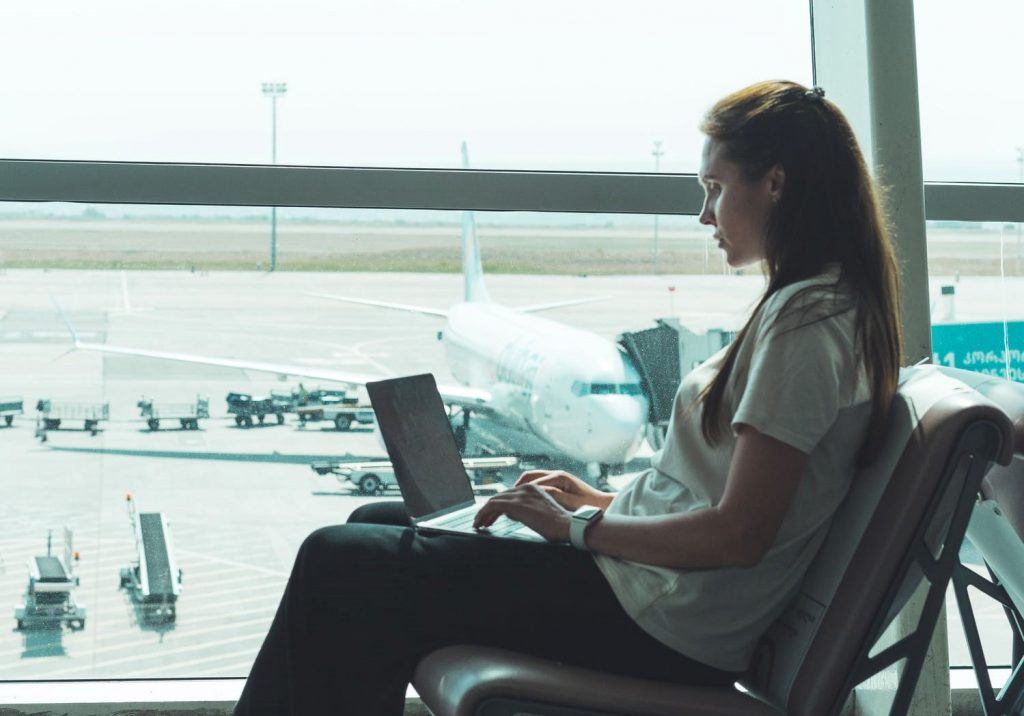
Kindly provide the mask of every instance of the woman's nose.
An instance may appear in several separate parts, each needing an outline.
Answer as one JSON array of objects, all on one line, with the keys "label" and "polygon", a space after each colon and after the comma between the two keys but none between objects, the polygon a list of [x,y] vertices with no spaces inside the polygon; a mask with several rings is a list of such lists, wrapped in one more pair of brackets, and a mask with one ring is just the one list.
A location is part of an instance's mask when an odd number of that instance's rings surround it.
[{"label": "woman's nose", "polygon": [[714,215],[707,201],[705,201],[699,216],[699,222],[704,225],[715,225]]}]

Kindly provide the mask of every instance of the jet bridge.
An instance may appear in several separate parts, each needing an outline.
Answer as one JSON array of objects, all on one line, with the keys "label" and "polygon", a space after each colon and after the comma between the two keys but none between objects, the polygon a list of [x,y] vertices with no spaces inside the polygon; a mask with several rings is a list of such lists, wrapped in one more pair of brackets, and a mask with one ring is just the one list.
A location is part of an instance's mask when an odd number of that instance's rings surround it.
[{"label": "jet bridge", "polygon": [[675,318],[656,319],[656,327],[623,333],[618,336],[618,343],[629,356],[640,374],[642,387],[650,401],[648,439],[654,449],[660,448],[672,412],[674,399],[683,375],[717,352],[734,338],[735,332],[718,329],[711,329],[702,333],[695,333],[684,326]]},{"label": "jet bridge", "polygon": [[181,590],[181,570],[177,569],[169,526],[162,512],[137,513],[130,494],[126,499],[135,537],[138,561],[129,567],[120,570],[120,586],[128,591],[132,598],[141,608],[143,619],[148,622],[158,621],[167,622],[174,621],[176,616],[176,602]]}]

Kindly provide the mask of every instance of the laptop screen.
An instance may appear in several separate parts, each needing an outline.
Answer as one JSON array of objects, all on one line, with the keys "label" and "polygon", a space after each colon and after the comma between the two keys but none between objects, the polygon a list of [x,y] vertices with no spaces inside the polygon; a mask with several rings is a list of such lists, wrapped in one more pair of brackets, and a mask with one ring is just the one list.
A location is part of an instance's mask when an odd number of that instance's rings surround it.
[{"label": "laptop screen", "polygon": [[408,512],[412,518],[419,519],[473,502],[474,498],[471,484],[461,460],[447,413],[432,373],[366,383],[366,387]]}]

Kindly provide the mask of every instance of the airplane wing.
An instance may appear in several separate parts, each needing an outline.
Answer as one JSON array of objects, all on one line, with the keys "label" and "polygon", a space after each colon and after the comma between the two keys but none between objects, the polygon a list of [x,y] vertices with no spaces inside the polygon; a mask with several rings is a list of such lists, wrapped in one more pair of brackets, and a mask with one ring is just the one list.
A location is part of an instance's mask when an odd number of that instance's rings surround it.
[{"label": "airplane wing", "polygon": [[[391,309],[442,317],[447,317],[447,312],[442,310],[406,304],[401,304],[365,299],[312,292],[305,292],[306,295],[344,302]],[[513,310],[525,313],[539,312],[552,309],[588,303],[603,300],[604,296],[576,299],[518,307]]]},{"label": "airplane wing", "polygon": [[557,308],[583,304],[604,300],[605,297],[600,296],[596,297],[582,298],[542,304],[538,304],[527,306],[516,307],[515,310],[524,313],[538,312]]},{"label": "airplane wing", "polygon": [[358,298],[311,292],[305,292],[305,294],[310,296],[351,303],[372,306],[436,316],[446,318],[448,314],[443,310],[406,304],[402,304],[378,301]]},{"label": "airplane wing", "polygon": [[[354,386],[361,386],[370,381],[380,380],[391,376],[376,374],[365,374],[314,367],[229,358],[214,357],[191,354],[125,347],[79,341],[73,334],[74,348],[104,353],[226,367],[265,372],[283,376],[290,376],[342,383]],[[492,397],[490,392],[463,386],[438,384],[439,391],[446,404],[479,410],[489,410]]]}]

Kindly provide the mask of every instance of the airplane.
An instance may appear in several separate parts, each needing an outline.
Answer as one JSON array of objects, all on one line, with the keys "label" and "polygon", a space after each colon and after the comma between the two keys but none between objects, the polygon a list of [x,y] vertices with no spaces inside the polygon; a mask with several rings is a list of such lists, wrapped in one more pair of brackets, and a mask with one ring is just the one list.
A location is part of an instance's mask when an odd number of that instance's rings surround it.
[{"label": "airplane", "polygon": [[[625,464],[637,453],[647,430],[650,405],[642,387],[640,374],[629,356],[617,344],[598,335],[531,314],[550,309],[589,302],[589,298],[513,308],[491,302],[485,285],[473,212],[466,211],[462,221],[464,298],[447,310],[326,294],[309,294],[328,299],[444,318],[447,324],[436,335],[441,340],[450,372],[459,385],[438,385],[445,404],[462,410],[463,424],[455,430],[463,441],[473,412],[486,416],[496,425],[509,428],[513,444],[516,430],[541,442],[553,457],[563,456],[586,465],[587,475],[600,481],[612,466]],[[69,324],[75,349],[238,368],[357,385],[389,376],[353,373],[329,369],[133,348],[80,341]],[[468,165],[467,150],[463,143],[463,166]]]}]

